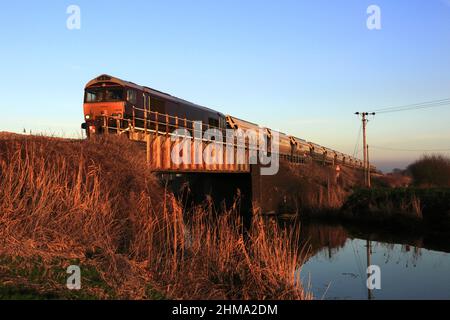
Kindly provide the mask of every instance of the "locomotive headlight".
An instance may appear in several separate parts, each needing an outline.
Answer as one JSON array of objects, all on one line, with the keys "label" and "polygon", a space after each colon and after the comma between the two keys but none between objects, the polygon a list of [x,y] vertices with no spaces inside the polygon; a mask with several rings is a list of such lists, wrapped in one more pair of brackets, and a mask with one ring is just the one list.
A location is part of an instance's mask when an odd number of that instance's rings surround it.
[{"label": "locomotive headlight", "polygon": [[85,115],[85,117],[88,121],[90,119],[90,115],[88,114],[89,115]]}]

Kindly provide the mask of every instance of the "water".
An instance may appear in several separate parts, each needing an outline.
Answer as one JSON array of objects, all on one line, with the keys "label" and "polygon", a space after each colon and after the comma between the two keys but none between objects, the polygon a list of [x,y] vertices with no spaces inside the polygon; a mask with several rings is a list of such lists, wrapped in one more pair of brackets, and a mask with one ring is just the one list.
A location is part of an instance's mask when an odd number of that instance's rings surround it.
[{"label": "water", "polygon": [[368,290],[366,285],[367,251],[367,239],[371,239],[371,264],[380,266],[381,272],[381,290],[371,290],[372,299],[450,299],[450,243],[422,237],[413,238],[393,237],[346,228],[338,225],[327,225],[313,224],[302,227],[302,243],[308,243],[310,248],[309,258],[302,267],[300,276],[305,287],[310,282],[310,289],[316,299],[368,299]]}]

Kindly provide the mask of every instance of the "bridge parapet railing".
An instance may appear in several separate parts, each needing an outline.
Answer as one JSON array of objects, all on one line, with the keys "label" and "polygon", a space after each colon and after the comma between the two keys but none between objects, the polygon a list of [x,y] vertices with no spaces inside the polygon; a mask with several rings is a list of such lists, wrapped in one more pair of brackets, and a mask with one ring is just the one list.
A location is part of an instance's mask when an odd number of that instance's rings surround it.
[{"label": "bridge parapet railing", "polygon": [[[226,139],[226,128],[216,126],[200,121],[193,121],[189,119],[149,110],[134,107],[132,110],[132,115],[131,119],[122,119],[114,116],[104,115],[102,125],[103,132],[107,134],[111,133],[116,134],[126,134],[131,140],[147,142],[147,162],[152,163],[157,168],[165,167],[166,169],[176,167],[168,164],[168,155],[164,156],[177,140],[181,139],[188,140],[190,139],[191,143],[200,142],[202,151],[208,145],[213,142],[217,145],[222,146],[223,150],[231,147],[234,151],[233,158],[239,157],[238,150],[243,148],[245,155],[245,166],[229,167],[231,166],[219,168],[224,171],[249,171],[250,154],[254,154],[258,152],[258,145],[249,143],[249,137],[245,137],[244,144],[238,142],[237,136],[233,136],[232,143]],[[279,154],[280,159],[293,163],[304,164],[312,159],[307,155],[297,155]],[[205,131],[213,129],[221,133],[223,139],[220,141],[211,140],[204,137]],[[193,166],[192,164],[191,169],[198,169],[202,166]],[[269,146],[268,147],[268,155],[272,154]],[[160,146],[154,146],[157,140]],[[172,140],[171,145],[166,141]],[[184,131],[176,130],[178,129],[185,129]],[[224,157],[230,156],[225,154]]]},{"label": "bridge parapet railing", "polygon": [[[183,138],[190,137],[194,139],[212,142],[204,137],[205,130],[214,130],[222,135],[222,141],[213,141],[216,143],[226,145],[230,143],[226,141],[226,132],[227,128],[220,127],[198,121],[193,121],[188,119],[170,115],[166,113],[160,113],[156,111],[147,110],[134,107],[133,112],[132,119],[120,119],[114,116],[104,115],[102,127],[105,133],[135,133],[152,134],[157,136],[162,135]],[[245,138],[245,148],[252,150],[258,150],[258,147],[248,143],[249,136]],[[143,113],[143,117],[137,116],[136,111]],[[182,135],[178,129],[186,129]],[[239,146],[234,138],[233,146]]]}]

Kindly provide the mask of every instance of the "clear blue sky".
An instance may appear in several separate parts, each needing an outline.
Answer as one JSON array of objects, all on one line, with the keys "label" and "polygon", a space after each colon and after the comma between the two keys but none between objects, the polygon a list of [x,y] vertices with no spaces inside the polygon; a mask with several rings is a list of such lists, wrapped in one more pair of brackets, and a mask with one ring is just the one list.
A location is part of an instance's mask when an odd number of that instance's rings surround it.
[{"label": "clear blue sky", "polygon": [[[17,0],[2,3],[0,14],[0,58],[2,98],[0,103],[3,119],[0,130],[20,132],[24,129],[67,136],[78,135],[83,118],[82,109],[83,88],[86,82],[99,74],[106,73],[158,89],[188,100],[352,154],[360,124],[352,112],[390,106],[394,106],[450,97],[450,0],[391,0],[229,1],[166,1],[25,1]],[[450,108],[445,108],[379,115],[369,125],[370,145],[406,149],[450,149]],[[419,156],[421,152],[397,152],[373,150],[371,159],[384,170],[405,165]],[[371,31],[366,28],[366,8],[374,3],[381,8],[382,30]],[[66,9],[71,3],[81,7],[81,30],[67,30],[66,25]]]}]

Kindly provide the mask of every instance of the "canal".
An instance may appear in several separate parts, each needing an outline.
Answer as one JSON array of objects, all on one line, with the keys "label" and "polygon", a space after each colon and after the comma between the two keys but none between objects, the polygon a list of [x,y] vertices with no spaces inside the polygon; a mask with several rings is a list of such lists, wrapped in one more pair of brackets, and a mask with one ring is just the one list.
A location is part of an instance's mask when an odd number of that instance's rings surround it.
[{"label": "canal", "polygon": [[[381,273],[381,289],[371,291],[371,299],[450,299],[450,243],[444,239],[428,235],[415,236],[391,235],[370,230],[366,227],[351,227],[335,224],[308,223],[301,226],[301,238],[300,245],[308,247],[308,253],[306,257],[299,276],[304,286],[308,287],[316,299],[369,299],[369,294],[366,283],[367,277],[366,270],[368,256],[371,264],[379,266]],[[370,250],[368,254],[367,246],[368,242]]]}]

